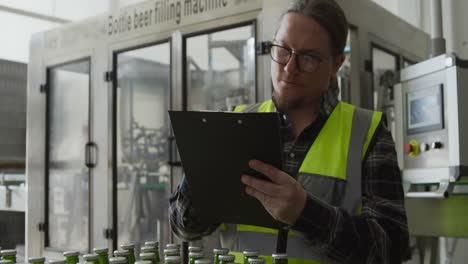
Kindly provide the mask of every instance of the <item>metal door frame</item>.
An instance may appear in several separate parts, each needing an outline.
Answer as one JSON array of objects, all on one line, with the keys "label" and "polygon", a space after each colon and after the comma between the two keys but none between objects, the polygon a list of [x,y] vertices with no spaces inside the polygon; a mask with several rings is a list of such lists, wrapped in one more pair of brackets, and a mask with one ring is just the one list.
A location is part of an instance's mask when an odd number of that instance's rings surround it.
[{"label": "metal door frame", "polygon": [[[104,79],[103,74],[113,69],[113,51],[150,44],[162,39],[171,39],[171,59],[172,97],[171,101],[173,109],[180,110],[182,98],[181,86],[182,38],[180,30],[185,31],[201,27],[217,27],[221,24],[228,25],[233,19],[244,21],[243,17],[247,16],[252,17],[252,12],[256,12],[255,20],[262,7],[262,0],[236,2],[231,0],[227,9],[220,9],[197,16],[191,15],[179,26],[169,24],[157,25],[110,36],[107,31],[108,17],[134,9],[147,8],[155,1],[146,1],[111,12],[34,35],[31,40],[30,62],[28,72],[27,164],[28,210],[26,217],[26,257],[50,254],[44,247],[44,235],[37,228],[38,224],[43,223],[44,215],[44,175],[45,167],[43,155],[45,148],[45,101],[43,96],[39,91],[39,86],[45,83],[45,65],[54,65],[91,55],[92,102],[91,133],[90,139],[98,144],[97,163],[92,176],[91,202],[93,206],[90,215],[90,248],[106,246],[113,250],[114,241],[104,238],[103,231],[113,228],[112,189],[112,161],[113,89],[112,84]],[[174,168],[173,174],[181,174],[180,168]]]},{"label": "metal door frame", "polygon": [[[246,26],[251,26],[253,27],[255,43],[257,43],[257,20],[254,18],[249,20],[243,20],[229,24],[225,25],[221,25],[209,27],[201,27],[196,30],[188,32],[182,35],[182,73],[182,110],[186,111],[188,106],[187,105],[187,99],[188,91],[186,75],[187,75],[186,69],[187,69],[186,61],[187,55],[186,57],[187,38],[210,34],[226,30],[228,30]],[[257,67],[255,67],[255,81],[254,98],[254,102],[258,102],[258,96],[259,92],[257,88],[258,86],[258,74]],[[257,65],[257,55],[255,55],[255,59],[254,63]]]},{"label": "metal door frame", "polygon": [[[35,91],[42,99],[40,103],[38,102],[40,108],[44,109],[43,114],[44,122],[37,127],[42,133],[38,137],[43,136],[44,141],[38,141],[40,146],[43,157],[43,163],[35,164],[37,170],[34,177],[27,176],[27,184],[37,186],[34,188],[29,188],[28,193],[28,204],[32,204],[35,206],[28,206],[26,221],[26,229],[30,236],[26,235],[26,243],[33,239],[38,243],[33,246],[41,252],[47,252],[47,256],[52,256],[59,257],[62,255],[57,255],[54,251],[46,247],[48,236],[48,199],[49,191],[47,186],[49,182],[48,175],[49,148],[48,143],[49,138],[47,132],[50,128],[49,117],[50,101],[49,87],[50,83],[49,74],[51,69],[65,65],[81,61],[89,61],[90,68],[89,72],[90,76],[89,86],[88,125],[88,141],[92,141],[92,123],[93,111],[91,93],[93,89],[92,82],[92,69],[93,51],[87,50],[83,50],[71,55],[53,57],[44,59],[41,65],[41,70],[36,74],[40,75],[39,85],[35,86]],[[93,184],[90,179],[89,190],[89,202],[91,202]],[[92,227],[92,211],[89,207],[89,221],[88,226]],[[91,180],[93,172],[90,168],[88,174]],[[28,223],[32,221],[40,224],[32,225]],[[89,238],[90,238],[92,230],[89,228]],[[32,170],[27,172],[32,175]],[[31,86],[30,80],[27,85]],[[87,244],[90,246],[90,239]],[[32,88],[28,87],[28,91]],[[36,153],[40,156],[42,154]]]},{"label": "metal door frame", "polygon": [[[167,33],[163,33],[148,37],[129,41],[122,42],[111,46],[108,51],[112,71],[113,78],[110,84],[112,88],[111,100],[112,102],[112,116],[110,125],[112,133],[110,137],[112,140],[111,164],[112,164],[111,197],[111,206],[112,210],[111,217],[112,224],[111,226],[112,234],[111,241],[113,249],[118,249],[118,223],[117,194],[117,133],[117,107],[118,71],[117,73],[118,68],[117,59],[119,54],[126,52],[159,45],[161,44],[168,43],[170,50],[170,67],[172,72],[173,54],[173,43],[171,35]],[[171,74],[170,79],[170,84],[168,100],[169,100],[169,109],[173,108],[174,93],[172,87],[173,82]],[[168,161],[170,161],[170,157],[168,157]],[[170,127],[168,129],[170,132]]]},{"label": "metal door frame", "polygon": [[[70,65],[76,63],[85,62],[89,62],[88,100],[88,121],[87,142],[91,142],[91,138],[92,124],[91,120],[92,112],[92,101],[91,92],[93,88],[92,85],[92,60],[91,56],[84,57],[53,65],[46,66],[46,89],[45,93],[46,99],[46,123],[45,127],[46,131],[45,144],[45,185],[44,200],[45,204],[44,213],[44,223],[45,227],[44,236],[44,247],[48,250],[53,251],[57,251],[60,249],[51,248],[49,238],[49,196],[49,176],[50,146],[50,138],[49,136],[51,127],[50,116],[51,100],[50,96],[51,86],[51,81],[50,77],[51,71],[62,66]],[[87,173],[89,181],[88,188],[88,216],[89,220],[92,219],[91,195],[92,185],[91,176],[92,178],[92,168],[88,168],[88,173]],[[92,222],[88,221],[88,252],[90,249],[89,247],[91,239],[91,230]]]},{"label": "metal door frame", "polygon": [[[173,105],[175,110],[187,110],[187,99],[186,66],[186,42],[188,38],[195,36],[212,33],[244,26],[252,26],[254,32],[253,36],[256,43],[260,42],[260,36],[263,31],[260,26],[262,19],[262,14],[261,10],[254,10],[252,11],[243,13],[233,16],[219,18],[215,20],[179,28],[173,35],[175,56],[173,72],[175,88],[175,92],[178,96],[174,97],[175,101]],[[266,99],[263,85],[260,74],[263,70],[263,65],[258,56],[260,55],[255,55],[255,81],[256,85],[254,90],[254,102]],[[184,172],[180,166],[170,167],[173,174],[171,178],[171,192],[175,191],[179,182]],[[177,164],[181,162],[177,160],[177,149],[174,143],[173,150],[174,155],[173,158]],[[181,242],[172,232],[171,243]]]}]

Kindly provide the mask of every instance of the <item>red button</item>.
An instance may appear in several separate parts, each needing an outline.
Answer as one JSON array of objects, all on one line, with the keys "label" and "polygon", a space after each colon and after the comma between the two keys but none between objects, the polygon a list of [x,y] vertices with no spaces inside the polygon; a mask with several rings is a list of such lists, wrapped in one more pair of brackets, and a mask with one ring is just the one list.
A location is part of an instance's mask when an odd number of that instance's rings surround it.
[{"label": "red button", "polygon": [[413,151],[413,146],[410,144],[405,144],[404,147],[404,152],[407,154],[411,154]]}]

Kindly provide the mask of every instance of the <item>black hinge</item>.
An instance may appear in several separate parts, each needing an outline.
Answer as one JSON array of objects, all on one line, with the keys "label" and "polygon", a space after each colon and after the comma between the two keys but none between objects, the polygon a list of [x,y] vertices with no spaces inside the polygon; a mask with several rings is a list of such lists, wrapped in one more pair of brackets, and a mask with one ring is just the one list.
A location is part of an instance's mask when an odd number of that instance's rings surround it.
[{"label": "black hinge", "polygon": [[104,73],[104,79],[106,82],[110,82],[114,81],[114,73],[112,71],[108,71]]},{"label": "black hinge", "polygon": [[270,52],[271,46],[271,42],[267,41],[265,42],[256,43],[256,55],[268,55]]},{"label": "black hinge", "polygon": [[371,60],[365,60],[365,71],[368,72],[372,73],[373,71],[373,64]]},{"label": "black hinge", "polygon": [[103,232],[104,238],[105,238],[109,240],[115,239],[114,238],[114,234],[113,229],[107,228],[106,229],[105,228]]},{"label": "black hinge", "polygon": [[39,231],[42,232],[46,232],[47,228],[47,225],[46,224],[41,222],[40,224],[39,222],[37,226]]},{"label": "black hinge", "polygon": [[40,84],[40,93],[47,93],[47,89],[48,91],[47,86],[46,84],[42,84],[41,86]]}]

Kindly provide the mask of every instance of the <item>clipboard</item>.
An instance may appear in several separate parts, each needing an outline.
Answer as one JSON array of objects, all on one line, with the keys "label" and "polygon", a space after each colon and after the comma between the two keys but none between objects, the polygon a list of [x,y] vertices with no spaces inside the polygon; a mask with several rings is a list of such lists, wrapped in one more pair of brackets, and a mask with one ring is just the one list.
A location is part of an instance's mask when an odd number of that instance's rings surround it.
[{"label": "clipboard", "polygon": [[243,113],[221,112],[169,111],[170,118],[183,168],[186,176],[194,209],[201,222],[208,223],[230,223],[254,225],[272,228],[280,228],[286,225],[273,219],[259,201],[245,193],[245,186],[241,181],[241,175],[246,174],[266,180],[270,180],[265,176],[251,169],[248,165],[248,161],[252,159],[260,160],[278,168],[282,167],[282,154],[279,128],[280,116],[276,113]]}]

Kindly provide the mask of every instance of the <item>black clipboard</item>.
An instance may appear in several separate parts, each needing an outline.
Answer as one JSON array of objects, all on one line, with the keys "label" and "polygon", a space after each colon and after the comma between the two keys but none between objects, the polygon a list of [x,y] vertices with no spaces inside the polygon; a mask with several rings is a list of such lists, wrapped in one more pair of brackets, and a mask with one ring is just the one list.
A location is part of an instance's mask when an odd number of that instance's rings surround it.
[{"label": "black clipboard", "polygon": [[278,168],[282,166],[280,133],[279,126],[280,119],[278,113],[249,113],[215,112],[169,111],[170,118],[181,160],[188,183],[194,209],[201,222],[210,223],[229,223],[244,224],[276,228],[284,227],[284,224],[272,218],[259,201],[245,193],[245,186],[240,179],[242,173],[265,179],[265,176],[249,168],[248,161],[252,159],[261,160]]}]

